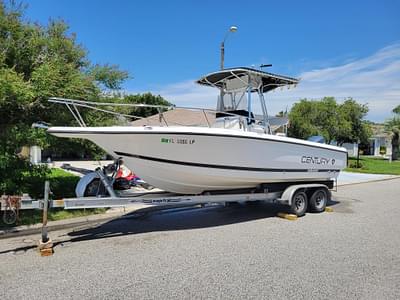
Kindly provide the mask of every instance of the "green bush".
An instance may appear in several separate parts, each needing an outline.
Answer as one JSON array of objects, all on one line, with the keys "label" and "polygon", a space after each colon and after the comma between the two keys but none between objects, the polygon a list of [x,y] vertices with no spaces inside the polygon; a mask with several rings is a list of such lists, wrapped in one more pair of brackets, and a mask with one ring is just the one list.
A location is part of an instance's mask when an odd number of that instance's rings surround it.
[{"label": "green bush", "polygon": [[79,180],[79,177],[67,172],[60,169],[48,169],[46,176],[42,176],[27,178],[25,186],[26,188],[25,193],[29,193],[30,197],[39,199],[44,197],[44,184],[46,180],[49,180],[51,193],[50,197],[53,199],[67,198],[71,197],[75,197],[75,189],[76,185]]},{"label": "green bush", "polygon": [[46,180],[49,180],[53,198],[75,197],[75,187],[79,179],[79,177],[59,169],[50,169],[45,165],[33,165],[26,161],[16,156],[5,154],[0,154],[0,194],[16,195],[20,195],[27,192],[32,198],[39,199],[44,197],[44,184]]},{"label": "green bush", "polygon": [[[52,194],[52,198],[55,199],[64,198],[75,197],[75,188],[80,178],[70,173],[60,169],[52,169],[49,177],[47,178],[50,182],[50,187]],[[43,191],[44,183],[43,181],[42,189]]]},{"label": "green bush", "polygon": [[363,168],[363,165],[361,161],[360,160],[357,168],[357,161],[350,161],[349,164],[349,166],[347,167],[352,168],[356,168],[360,169]]},{"label": "green bush", "polygon": [[45,166],[35,166],[24,160],[14,155],[11,155],[7,153],[0,153],[0,194],[9,194],[13,195],[25,193],[29,193],[33,196],[37,196],[36,190],[38,185],[45,181],[47,176],[50,174],[50,170]]},{"label": "green bush", "polygon": [[[28,193],[32,198],[39,199],[44,198],[44,184],[46,180],[50,180],[51,199],[58,199],[62,198],[75,197],[75,189],[76,185],[79,180],[79,177],[60,169],[55,168],[51,169],[44,165],[40,166],[28,165],[28,169],[21,172],[20,169],[11,175],[16,177],[9,177],[6,183],[2,182],[0,186],[8,188],[2,191],[8,191],[8,194],[16,195],[17,194]],[[48,213],[48,220],[50,221],[83,216],[105,212],[105,209],[88,209],[68,211],[61,209],[51,209]],[[26,225],[40,223],[42,220],[42,211],[38,210],[21,210],[19,213],[19,219],[16,224],[9,225],[3,224],[2,217],[0,220],[0,227],[11,227],[17,225]],[[17,165],[22,162],[17,161]],[[19,177],[14,175],[19,173]]]}]

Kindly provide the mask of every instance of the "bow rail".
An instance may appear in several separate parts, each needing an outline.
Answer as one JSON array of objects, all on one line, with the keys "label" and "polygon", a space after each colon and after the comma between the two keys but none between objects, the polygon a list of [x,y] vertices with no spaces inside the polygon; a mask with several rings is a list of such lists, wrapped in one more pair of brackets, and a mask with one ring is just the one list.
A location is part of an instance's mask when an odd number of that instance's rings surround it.
[{"label": "bow rail", "polygon": [[[140,104],[128,103],[102,102],[89,101],[56,97],[52,97],[47,100],[53,103],[62,104],[66,106],[81,128],[87,126],[78,108],[81,107],[90,109],[114,115],[132,119],[144,119],[144,117],[131,114],[125,114],[106,109],[103,107],[122,107],[145,108],[156,108],[158,112],[160,123],[161,126],[162,122],[168,127],[169,125],[163,114],[166,111],[176,109],[182,109],[198,111],[202,112],[208,127],[212,125],[206,113],[220,113],[228,116],[244,118],[250,121],[260,121],[262,118],[250,117],[244,117],[241,115],[229,112],[205,108],[177,106],[173,105],[169,106],[165,105]],[[186,126],[190,126],[177,123],[177,125]]]}]

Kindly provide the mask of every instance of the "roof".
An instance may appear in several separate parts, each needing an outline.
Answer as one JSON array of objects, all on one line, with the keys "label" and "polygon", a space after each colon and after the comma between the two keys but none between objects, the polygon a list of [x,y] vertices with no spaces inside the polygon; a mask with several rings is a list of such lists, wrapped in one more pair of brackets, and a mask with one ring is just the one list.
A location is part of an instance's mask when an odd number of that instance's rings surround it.
[{"label": "roof", "polygon": [[261,78],[263,87],[262,92],[264,93],[274,89],[280,86],[287,85],[297,84],[299,81],[299,79],[289,77],[266,72],[246,67],[237,67],[235,68],[223,69],[223,70],[211,73],[203,77],[196,81],[198,83],[202,85],[212,86],[219,88],[223,88],[226,81],[227,80],[238,78],[249,75],[257,78]]},{"label": "roof", "polygon": [[[208,122],[213,123],[215,122],[215,113],[210,112],[206,111],[207,119],[205,117],[203,112],[198,110],[194,110],[178,108],[164,112],[163,111],[163,115],[165,120],[169,126],[201,126],[203,127],[208,126],[207,120],[208,118]],[[142,126],[146,125],[151,126],[160,126],[159,114],[155,114],[155,115],[145,118],[133,121],[131,124],[133,126]],[[165,121],[161,121],[162,125],[165,125]]]},{"label": "roof", "polygon": [[390,137],[390,133],[388,133],[385,129],[385,128],[384,124],[372,124],[370,125],[372,132],[371,138],[380,138],[378,137],[389,139]]},{"label": "roof", "polygon": [[[164,121],[165,120],[169,126],[185,126],[204,127],[208,127],[208,123],[212,124],[215,122],[216,116],[215,112],[207,111],[194,110],[179,108],[174,109],[163,112]],[[155,114],[146,118],[136,120],[130,123],[133,126],[160,126],[159,114]],[[270,117],[269,120],[271,127],[272,131],[276,131],[279,127],[288,123],[287,117]],[[165,122],[163,121],[160,123],[165,127]],[[204,113],[207,117],[206,120]]]}]

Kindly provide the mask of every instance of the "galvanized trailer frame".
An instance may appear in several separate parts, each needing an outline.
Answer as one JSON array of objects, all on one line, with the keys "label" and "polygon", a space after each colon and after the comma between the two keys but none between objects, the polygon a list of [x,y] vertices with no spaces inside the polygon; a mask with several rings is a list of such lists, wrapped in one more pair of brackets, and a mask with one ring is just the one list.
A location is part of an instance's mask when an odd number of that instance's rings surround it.
[{"label": "galvanized trailer frame", "polygon": [[[121,196],[110,190],[113,196],[105,197],[92,197],[70,198],[55,200],[50,200],[50,183],[46,181],[44,190],[45,198],[37,201],[26,197],[20,201],[18,207],[5,206],[3,196],[0,201],[0,210],[4,212],[4,217],[9,216],[14,214],[17,219],[18,209],[39,209],[43,211],[41,238],[39,242],[39,249],[43,255],[51,255],[53,243],[48,236],[47,223],[48,210],[52,208],[74,209],[97,208],[123,207],[128,208],[138,204],[147,204],[153,207],[157,207],[162,210],[174,207],[212,204],[216,203],[225,204],[244,201],[248,202],[255,201],[263,201],[271,203],[278,203],[289,205],[290,209],[293,213],[292,217],[302,216],[309,207],[316,212],[322,212],[331,196],[330,190],[334,185],[334,181],[328,181],[324,183],[289,183],[277,186],[270,190],[264,186],[258,188],[247,192],[234,191],[212,192],[199,195],[179,195],[166,192],[154,192],[138,193],[127,196]],[[322,204],[316,204],[316,199],[321,195],[325,195]],[[100,179],[107,181],[109,180],[105,176]],[[112,185],[108,185],[111,190]]]},{"label": "galvanized trailer frame", "polygon": [[[267,188],[249,191],[250,192],[231,191],[212,193],[212,192],[199,195],[184,195],[162,192],[133,193],[127,196],[118,195],[113,190],[112,196],[104,197],[90,197],[68,198],[53,200],[49,199],[50,190],[48,182],[46,182],[45,189],[45,199],[36,200],[26,197],[21,199],[18,209],[38,209],[42,210],[46,207],[51,208],[76,209],[95,208],[128,207],[137,204],[147,204],[164,208],[169,206],[205,204],[210,203],[224,203],[246,201],[264,201],[272,203],[279,203],[288,205],[292,205],[293,195],[300,190],[311,191],[319,189],[326,189],[328,192],[333,186],[333,180],[330,185],[329,182],[325,183],[289,183],[280,190],[270,191]],[[5,204],[3,198],[0,202],[0,210],[5,211],[9,209]],[[102,177],[103,181],[107,181],[106,177]]]}]

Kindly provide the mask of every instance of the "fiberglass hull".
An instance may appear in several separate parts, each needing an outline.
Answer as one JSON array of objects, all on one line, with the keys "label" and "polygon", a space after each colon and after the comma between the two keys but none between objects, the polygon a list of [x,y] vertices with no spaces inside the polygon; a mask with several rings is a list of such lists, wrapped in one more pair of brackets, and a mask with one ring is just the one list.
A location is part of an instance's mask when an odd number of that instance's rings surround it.
[{"label": "fiberglass hull", "polygon": [[126,166],[148,183],[154,186],[167,191],[184,194],[198,194],[205,191],[224,190],[255,187],[261,183],[299,181],[318,181],[336,178],[347,162],[347,151],[342,148],[290,138],[257,133],[213,128],[183,127],[53,127],[48,129],[51,134],[61,137],[83,138],[90,140],[115,157],[123,157]]}]

